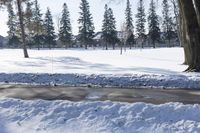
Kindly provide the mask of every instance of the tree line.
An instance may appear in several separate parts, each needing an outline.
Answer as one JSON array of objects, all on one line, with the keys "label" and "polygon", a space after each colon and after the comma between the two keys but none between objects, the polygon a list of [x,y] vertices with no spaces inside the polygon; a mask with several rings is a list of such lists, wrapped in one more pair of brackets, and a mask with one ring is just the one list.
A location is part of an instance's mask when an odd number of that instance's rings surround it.
[{"label": "tree line", "polygon": [[[171,46],[171,40],[176,37],[177,33],[176,24],[171,14],[169,2],[167,0],[163,0],[163,22],[160,21],[159,16],[156,11],[156,4],[154,0],[151,0],[149,10],[146,16],[143,0],[138,0],[138,4],[137,13],[135,16],[135,23],[136,21],[135,29],[136,33],[134,33],[133,17],[132,8],[129,0],[127,0],[126,8],[125,13],[125,21],[119,32],[116,28],[116,22],[113,11],[106,3],[105,7],[104,18],[102,24],[102,28],[100,42],[107,49],[111,46],[114,50],[116,44],[120,44],[122,46],[126,46],[133,47],[137,43],[143,48],[145,43],[148,38],[149,43],[155,48],[157,43],[163,40],[168,42],[168,46]],[[90,8],[89,4],[87,0],[81,0],[80,7],[80,16],[78,20],[79,25],[79,32],[75,40],[72,32],[72,28],[70,20],[70,13],[68,7],[66,3],[63,4],[62,15],[59,21],[59,32],[57,36],[55,32],[54,25],[51,11],[48,7],[43,19],[43,16],[39,4],[37,0],[32,1],[30,0],[19,0],[25,9],[24,8],[24,12],[21,12],[23,20],[24,32],[25,44],[31,47],[36,47],[39,49],[42,47],[49,47],[50,49],[56,45],[56,40],[59,40],[64,47],[69,47],[73,44],[78,42],[87,49],[88,46],[95,44],[95,39],[94,41],[95,34],[94,29],[95,31],[92,14],[90,12]],[[21,35],[22,29],[19,25],[20,21],[17,16],[19,16],[19,12],[15,13],[13,8],[15,0],[1,0],[1,4],[4,1],[7,8],[8,14],[8,20],[7,24],[9,28],[8,35],[8,46],[20,46],[23,37]],[[148,32],[146,32],[145,26],[147,21],[148,23]],[[163,31],[160,30],[161,24]]]},{"label": "tree line", "polygon": [[[176,18],[176,31],[178,31],[178,36],[180,40],[181,44],[184,48],[185,58],[185,62],[183,62],[189,66],[187,70],[185,70],[189,72],[193,71],[198,72],[200,71],[200,16],[200,1],[198,0],[170,0],[173,4],[174,7],[178,7],[179,8],[174,8],[174,13]],[[25,30],[26,23],[24,23],[24,15],[22,5],[25,3],[29,2],[29,0],[0,0],[0,7],[4,7],[10,3],[11,3],[15,2],[17,6],[18,24],[20,28],[19,31],[20,36],[25,58],[28,58],[27,46]],[[79,33],[80,35],[81,40],[85,43],[92,40],[90,40],[91,34],[88,34],[88,32],[94,31],[93,23],[92,24],[92,19],[91,15],[83,15],[85,11],[85,13],[89,13],[89,10],[85,10],[90,6],[86,0],[81,0],[81,3],[86,3],[87,6],[81,7],[81,11],[83,11],[79,20],[79,23],[82,23],[84,18],[84,20],[89,20],[85,18],[89,18],[90,22],[90,26],[88,28],[88,24],[84,23],[83,24],[79,29]],[[138,24],[142,28],[136,28],[136,32],[138,32],[138,29],[141,29],[141,33],[144,32],[143,28],[144,26],[142,22],[146,22],[146,19],[143,19],[144,15],[137,15],[142,21],[138,21],[142,23]],[[143,14],[144,11],[143,0],[139,0],[138,12],[139,14]],[[170,23],[168,23],[167,25],[166,23],[165,31],[170,31],[169,33],[171,33],[171,29],[172,29]],[[169,14],[164,17],[165,19],[166,17],[167,22],[171,21],[171,16],[170,18]],[[121,42],[126,42],[127,38],[127,36],[131,34],[129,34],[122,35],[126,38]],[[164,12],[168,10],[166,5],[165,7],[167,9],[163,11],[163,16],[168,13],[164,13]],[[163,5],[165,5],[164,3],[169,1],[163,0]],[[144,35],[142,33],[141,35],[141,40],[144,40],[142,36]],[[110,1],[117,1],[115,0],[107,0]],[[171,37],[167,34],[169,39]],[[126,30],[122,30],[124,31],[128,31],[127,28]],[[80,33],[82,33],[85,35],[81,35]],[[155,34],[150,33],[153,35]]]}]

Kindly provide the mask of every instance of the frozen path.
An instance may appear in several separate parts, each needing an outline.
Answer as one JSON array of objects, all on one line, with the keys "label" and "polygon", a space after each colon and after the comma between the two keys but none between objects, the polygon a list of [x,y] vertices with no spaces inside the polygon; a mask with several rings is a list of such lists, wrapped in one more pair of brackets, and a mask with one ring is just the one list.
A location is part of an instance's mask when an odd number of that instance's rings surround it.
[{"label": "frozen path", "polygon": [[18,85],[7,85],[5,84],[0,86],[0,98],[15,98],[27,100],[39,99],[48,100],[59,100],[80,101],[104,101],[108,100],[112,101],[125,102],[133,103],[138,102],[143,102],[156,104],[160,104],[170,102],[179,102],[188,104],[195,104],[200,103],[199,95],[200,97],[200,91],[196,90],[180,90],[172,89],[174,90],[164,89],[141,89],[113,88],[99,88],[77,87],[66,87],[58,86],[54,87],[46,86],[40,86]]}]

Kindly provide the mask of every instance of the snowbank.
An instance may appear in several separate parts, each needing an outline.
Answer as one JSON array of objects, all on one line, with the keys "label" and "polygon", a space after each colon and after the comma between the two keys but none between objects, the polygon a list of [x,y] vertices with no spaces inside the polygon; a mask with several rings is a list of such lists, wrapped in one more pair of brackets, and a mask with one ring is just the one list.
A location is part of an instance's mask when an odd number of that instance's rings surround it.
[{"label": "snowbank", "polygon": [[34,101],[25,101],[13,99],[0,99],[0,132],[3,133],[70,133],[137,133],[168,133],[175,132],[179,133],[200,132],[200,105],[184,105],[180,103],[171,103],[160,105],[156,105],[141,103],[130,104],[126,103],[100,102],[82,102],[54,101],[53,102],[40,100]]},{"label": "snowbank", "polygon": [[25,84],[40,85],[54,85],[75,86],[89,86],[110,87],[148,87],[169,88],[176,88],[180,89],[185,88],[199,89],[200,87],[200,75],[196,74],[192,74],[172,75],[155,75],[141,74],[137,74],[129,75],[131,74],[117,75],[93,74],[89,75],[81,74],[44,74],[24,73],[8,74],[4,73],[0,73],[0,82],[3,83]]}]

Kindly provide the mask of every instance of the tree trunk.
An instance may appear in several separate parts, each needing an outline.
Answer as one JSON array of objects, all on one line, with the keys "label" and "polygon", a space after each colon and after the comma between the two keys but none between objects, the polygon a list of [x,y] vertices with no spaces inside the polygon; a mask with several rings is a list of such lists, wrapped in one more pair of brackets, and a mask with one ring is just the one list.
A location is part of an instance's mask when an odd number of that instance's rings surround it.
[{"label": "tree trunk", "polygon": [[199,27],[200,25],[200,0],[194,0],[195,5],[196,9],[197,19],[198,17]]},{"label": "tree trunk", "polygon": [[[188,60],[188,64],[189,66],[187,70],[185,71],[200,71],[200,52],[199,54],[200,48],[200,29],[198,23],[197,17],[193,3],[193,1],[191,0],[179,0],[181,13],[182,13],[183,17],[185,31],[181,31],[184,33],[182,34],[186,33],[186,42],[183,43],[186,43],[186,47],[188,42],[189,49],[185,49],[190,51],[189,55],[191,56],[191,59]],[[184,54],[187,56],[188,53]]]},{"label": "tree trunk", "polygon": [[[179,15],[180,29],[180,40],[182,47],[183,45],[184,51],[184,63],[182,63],[186,65],[190,64],[191,60],[191,56],[189,55],[191,55],[191,51],[189,46],[188,41],[186,37],[186,30],[185,21],[183,17],[183,12],[182,8],[180,8],[179,9],[180,13]],[[181,5],[180,1],[179,0],[178,2],[179,8]]]},{"label": "tree trunk", "polygon": [[23,15],[22,11],[21,2],[20,0],[17,0],[17,4],[18,8],[19,19],[21,31],[22,42],[24,55],[25,58],[29,58],[26,45],[25,37],[25,33],[23,19]]},{"label": "tree trunk", "polygon": [[153,48],[157,47],[155,45],[155,41],[153,39],[152,44],[153,42]]},{"label": "tree trunk", "polygon": [[106,42],[106,50],[108,50],[108,42]]},{"label": "tree trunk", "polygon": [[122,55],[123,51],[123,42],[124,41],[120,42],[120,46],[121,44],[120,49],[120,55]]}]

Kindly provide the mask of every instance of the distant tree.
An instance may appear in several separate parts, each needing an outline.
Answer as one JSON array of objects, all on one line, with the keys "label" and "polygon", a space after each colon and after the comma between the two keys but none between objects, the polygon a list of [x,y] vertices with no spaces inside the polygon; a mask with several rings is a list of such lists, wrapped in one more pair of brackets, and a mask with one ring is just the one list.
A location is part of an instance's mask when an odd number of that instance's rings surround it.
[{"label": "distant tree", "polygon": [[143,0],[139,0],[138,9],[137,7],[136,22],[136,31],[138,39],[142,40],[141,41],[141,46],[142,48],[144,47],[145,35],[146,37],[145,32],[145,26],[146,18],[144,4]]},{"label": "distant tree", "polygon": [[170,6],[168,2],[168,0],[163,0],[162,6],[163,4],[163,12],[162,10],[163,17],[163,21],[162,28],[163,26],[164,36],[167,41],[168,39],[168,45],[170,48],[171,44],[171,39],[172,39],[174,34],[173,27],[173,22],[172,17],[170,11]]},{"label": "distant tree", "polygon": [[106,49],[107,50],[108,49],[108,45],[109,35],[110,37],[109,32],[109,22],[108,7],[106,3],[105,7],[104,18],[103,20],[102,33],[101,37],[105,43]]},{"label": "distant tree", "polygon": [[108,40],[110,44],[111,42],[113,49],[115,49],[115,44],[119,41],[116,28],[116,22],[113,12],[111,8],[108,9],[109,24],[110,35],[110,39]]},{"label": "distant tree", "polygon": [[38,51],[40,48],[41,44],[43,44],[44,38],[44,29],[42,17],[41,11],[37,0],[34,1],[33,18],[32,16],[33,20],[33,26],[32,24],[33,30],[33,35],[34,45],[37,45],[38,47]]},{"label": "distant tree", "polygon": [[59,37],[59,39],[65,47],[69,47],[69,46],[72,42],[72,30],[70,20],[70,16],[67,5],[65,2],[63,6],[62,17],[60,21]]},{"label": "distant tree", "polygon": [[49,8],[47,8],[47,13],[46,11],[44,22],[45,36],[46,44],[47,42],[50,50],[56,43],[55,38],[56,40],[56,37],[53,24],[52,16]]},{"label": "distant tree", "polygon": [[89,9],[90,8],[89,4],[87,0],[81,0],[80,9],[81,10],[79,19],[78,20],[79,25],[80,23],[79,32],[79,41],[85,45],[85,49],[87,49],[87,47],[88,43],[92,43],[93,42],[94,32],[94,25],[92,20],[92,16]]},{"label": "distant tree", "polygon": [[156,13],[156,8],[154,0],[151,0],[150,5],[148,19],[149,35],[150,38],[152,42],[153,46],[154,49],[155,47],[155,42],[160,40],[160,31],[159,24],[158,15]]},{"label": "distant tree", "polygon": [[171,0],[171,2],[173,6],[174,20],[173,18],[174,28],[174,32],[177,34],[178,40],[180,44],[180,46],[183,46],[183,44],[181,44],[181,21],[180,23],[181,19],[180,16],[180,11],[178,5],[178,1],[176,0]]},{"label": "distant tree", "polygon": [[7,33],[8,33],[8,44],[9,46],[14,45],[19,45],[20,43],[20,41],[17,35],[16,34],[17,28],[16,30],[17,26],[16,16],[13,9],[12,3],[11,2],[7,4],[8,17],[8,21],[7,24],[9,29]]},{"label": "distant tree", "polygon": [[133,20],[132,16],[131,5],[129,0],[127,0],[127,6],[125,11],[126,21],[126,30],[128,35],[126,41],[126,43],[130,46],[130,50],[132,46],[135,42],[134,31]]},{"label": "distant tree", "polygon": [[111,8],[107,8],[109,7],[106,5],[105,6],[105,10],[103,23],[102,30],[102,34],[101,38],[102,38],[106,45],[104,46],[106,46],[106,50],[108,50],[108,44],[112,44],[113,49],[115,49],[115,44],[118,40],[116,28],[116,22],[114,17],[113,12]]}]

